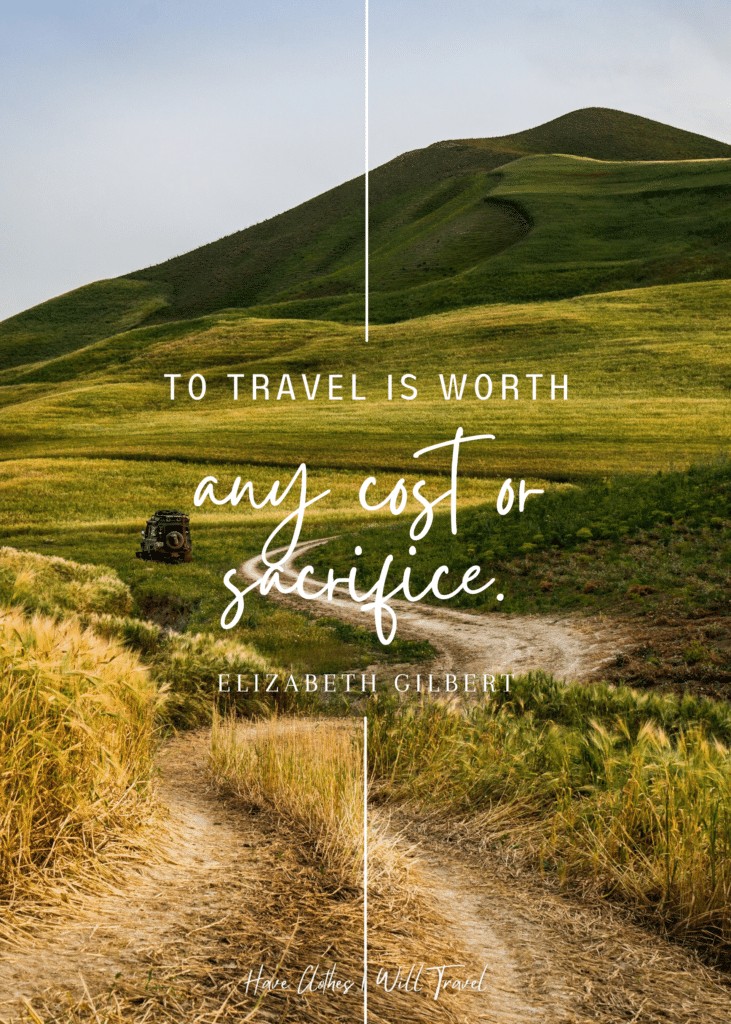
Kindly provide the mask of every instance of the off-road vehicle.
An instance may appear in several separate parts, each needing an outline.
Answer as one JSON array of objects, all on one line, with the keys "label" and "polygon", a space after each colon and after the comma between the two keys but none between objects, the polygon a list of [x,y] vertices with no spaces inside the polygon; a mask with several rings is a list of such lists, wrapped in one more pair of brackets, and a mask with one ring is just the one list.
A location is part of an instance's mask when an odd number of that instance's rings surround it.
[{"label": "off-road vehicle", "polygon": [[146,529],[142,531],[141,550],[136,552],[136,557],[146,560],[160,561],[168,563],[190,562],[193,558],[188,515],[178,510],[160,510],[147,520]]}]

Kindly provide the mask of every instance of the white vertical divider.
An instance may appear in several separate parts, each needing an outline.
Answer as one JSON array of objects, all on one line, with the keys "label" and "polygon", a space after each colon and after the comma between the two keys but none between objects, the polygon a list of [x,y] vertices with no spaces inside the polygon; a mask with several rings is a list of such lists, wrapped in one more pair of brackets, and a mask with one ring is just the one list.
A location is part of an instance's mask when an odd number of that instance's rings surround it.
[{"label": "white vertical divider", "polygon": [[369,0],[365,0],[365,342],[369,342]]},{"label": "white vertical divider", "polygon": [[363,796],[364,830],[363,880],[364,896],[364,936],[363,940],[364,946],[364,978],[363,982],[364,1002],[363,1006],[364,1014],[364,1024],[367,1024],[368,1013],[367,1008],[368,955],[368,833],[367,828],[368,822],[368,719],[364,716],[363,764],[364,774]]}]

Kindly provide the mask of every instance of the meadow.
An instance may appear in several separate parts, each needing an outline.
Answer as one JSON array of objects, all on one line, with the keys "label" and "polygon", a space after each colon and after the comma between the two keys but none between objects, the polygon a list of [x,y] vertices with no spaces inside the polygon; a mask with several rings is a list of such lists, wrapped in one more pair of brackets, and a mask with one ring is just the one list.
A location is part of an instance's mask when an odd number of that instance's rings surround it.
[{"label": "meadow", "polygon": [[[707,282],[623,291],[554,302],[481,307],[373,328],[367,349],[359,329],[345,325],[253,320],[234,310],[195,324],[139,329],[68,356],[0,373],[0,422],[6,459],[75,457],[230,464],[241,467],[298,465],[363,474],[387,471],[418,476],[448,471],[450,455],[437,452],[414,463],[414,451],[453,436],[458,425],[467,433],[493,433],[496,440],[464,447],[459,466],[467,477],[573,480],[630,469],[635,472],[684,467],[727,450],[730,428],[727,396],[731,376],[727,282]],[[288,373],[296,397],[251,398],[252,373],[266,374],[275,388]],[[201,402],[189,398],[186,378],[195,372],[205,375],[209,387]],[[492,396],[484,401],[475,396],[475,378],[484,372],[492,377]],[[462,399],[444,400],[440,372],[448,389],[452,373],[460,387],[466,374]],[[343,402],[327,398],[328,375],[338,373],[341,378]],[[410,401],[400,379],[414,373],[418,396]],[[313,402],[306,399],[301,374],[312,387],[319,372],[321,385]],[[507,388],[503,399],[503,373],[517,376],[518,400]],[[237,402],[227,373],[246,373]],[[164,373],[181,372],[175,402]],[[551,400],[551,374],[559,385],[568,376],[568,399],[558,390]],[[350,386],[353,373],[364,401],[352,401]],[[387,399],[387,375],[393,375],[394,399]],[[527,374],[538,374],[535,401]],[[489,382],[482,377],[479,393],[486,396]]]},{"label": "meadow", "polygon": [[[645,288],[543,303],[485,306],[373,328],[366,348],[357,327],[333,323],[256,320],[232,310],[193,322],[134,329],[76,352],[0,373],[0,419],[6,459],[0,465],[0,531],[9,546],[110,566],[130,588],[135,615],[168,627],[221,636],[218,621],[227,601],[222,576],[255,554],[292,503],[275,508],[192,506],[195,487],[206,476],[216,476],[219,495],[227,493],[236,476],[252,481],[259,500],[302,461],[310,468],[308,493],[332,492],[305,516],[303,538],[343,535],[313,555],[318,565],[350,563],[356,534],[363,540],[365,574],[374,572],[388,552],[405,565],[406,527],[419,507],[411,496],[400,518],[360,509],[357,489],[368,474],[378,478],[369,500],[383,500],[403,475],[409,490],[423,476],[430,499],[448,490],[449,452],[436,452],[414,460],[412,452],[456,433],[494,433],[495,440],[462,445],[458,490],[458,537],[448,536],[440,518],[414,562],[418,574],[445,562],[456,570],[476,560],[506,578],[507,611],[577,608],[646,612],[669,600],[686,613],[699,606],[720,607],[726,593],[725,530],[710,521],[727,517],[722,477],[684,496],[665,494],[676,470],[716,460],[729,449],[727,281]],[[401,640],[385,650],[371,631],[310,618],[251,594],[235,639],[279,667],[295,671],[346,671],[379,661],[405,661],[428,654]],[[161,507],[178,507],[193,515],[194,562],[185,566],[150,565],[133,558],[146,517]],[[529,500],[526,513],[498,517],[493,510],[500,487],[507,477],[547,492]],[[209,389],[200,403],[189,397],[185,381],[192,372],[205,374]],[[250,398],[253,372],[270,377],[270,400]],[[475,397],[476,375],[491,374],[494,392],[486,402]],[[633,474],[664,472],[663,485],[620,480],[630,468]],[[343,401],[329,401],[327,376],[342,373]],[[418,397],[407,402],[401,375],[414,372]],[[550,396],[551,373],[559,384],[568,376],[568,399]],[[240,399],[234,402],[229,372],[242,372]],[[274,393],[286,373],[298,398]],[[175,402],[163,373],[181,372]],[[439,377],[455,376],[451,399],[445,401]],[[304,395],[303,373],[311,390],[320,373],[320,390],[312,402]],[[360,402],[350,399],[350,374],[356,374]],[[386,399],[386,376],[394,377],[394,400]],[[502,391],[502,374],[520,392]]]}]

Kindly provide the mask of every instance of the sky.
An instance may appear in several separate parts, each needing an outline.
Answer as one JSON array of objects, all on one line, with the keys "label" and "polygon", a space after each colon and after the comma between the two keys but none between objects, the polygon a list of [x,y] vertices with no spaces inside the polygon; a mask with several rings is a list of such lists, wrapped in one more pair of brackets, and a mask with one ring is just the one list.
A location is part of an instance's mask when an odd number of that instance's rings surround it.
[{"label": "sky", "polygon": [[[151,265],[270,217],[363,172],[364,164],[364,5],[362,0],[312,0],[308,3],[252,0],[69,0],[0,2],[0,319],[83,284]],[[496,136],[526,129],[582,106],[613,107],[731,142],[731,24],[726,3],[713,0],[618,0],[612,6],[592,0],[497,3],[486,0],[371,0],[369,11],[369,163],[372,168],[405,151],[448,138]]]}]

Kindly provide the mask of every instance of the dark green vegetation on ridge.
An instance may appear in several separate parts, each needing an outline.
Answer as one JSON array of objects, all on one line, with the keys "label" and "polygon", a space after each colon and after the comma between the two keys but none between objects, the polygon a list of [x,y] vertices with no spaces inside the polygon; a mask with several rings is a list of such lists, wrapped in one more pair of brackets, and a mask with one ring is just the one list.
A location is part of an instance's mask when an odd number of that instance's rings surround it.
[{"label": "dark green vegetation on ridge", "polygon": [[731,156],[731,146],[698,134],[678,129],[644,117],[607,108],[590,107],[574,111],[522,132],[486,140],[462,140],[469,143],[521,153],[562,153],[609,161],[629,161],[706,159]]},{"label": "dark green vegetation on ridge", "polygon": [[[375,584],[387,553],[395,556],[390,580],[399,581],[407,564],[412,567],[412,593],[423,589],[441,564],[449,565],[450,573],[439,586],[449,592],[471,565],[482,565],[481,583],[494,576],[499,585],[478,596],[461,595],[449,604],[494,610],[496,589],[507,591],[500,610],[531,613],[570,608],[638,607],[685,612],[700,608],[726,614],[731,596],[731,463],[693,468],[686,472],[659,473],[650,477],[622,476],[551,491],[528,500],[522,514],[516,504],[505,516],[499,515],[494,504],[468,509],[459,516],[457,536],[451,534],[448,514],[439,515],[422,542],[409,538],[410,517],[404,516],[389,528],[371,528],[343,536],[305,555],[322,576],[332,566],[342,576],[353,563],[353,548],[361,544],[364,554],[358,559],[359,583],[364,589]],[[413,542],[418,549],[415,557],[406,553]],[[428,594],[427,602],[438,603]]]},{"label": "dark green vegetation on ridge", "polygon": [[[730,230],[731,146],[621,112],[590,107],[509,137],[441,142],[400,156],[370,173],[371,318],[374,323],[393,322],[468,305],[530,301],[647,285],[731,277],[728,239]],[[187,319],[229,308],[245,309],[254,316],[363,322],[364,183],[361,176],[273,218],[164,263],[113,280],[96,282],[17,315],[0,325],[0,353],[6,367],[61,355],[136,326]],[[671,163],[626,163],[621,161],[667,161]]]}]

